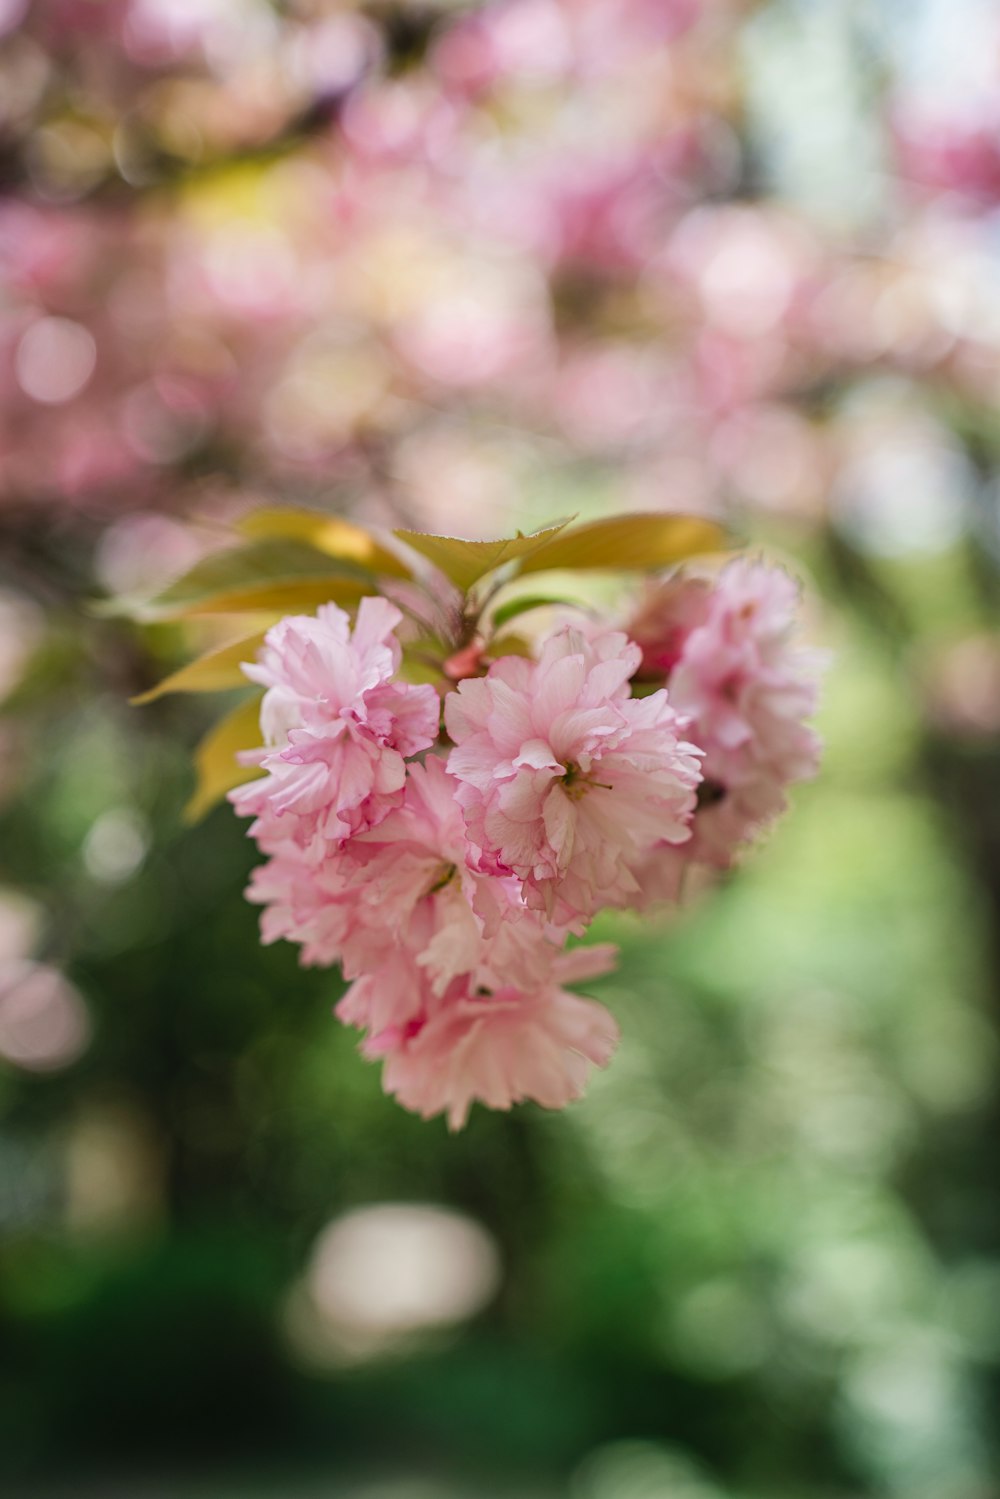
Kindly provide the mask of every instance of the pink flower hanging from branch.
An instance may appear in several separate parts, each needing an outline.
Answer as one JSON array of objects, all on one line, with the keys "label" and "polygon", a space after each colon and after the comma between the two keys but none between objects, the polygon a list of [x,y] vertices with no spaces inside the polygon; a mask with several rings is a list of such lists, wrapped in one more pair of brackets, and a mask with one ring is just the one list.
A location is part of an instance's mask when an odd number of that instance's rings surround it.
[{"label": "pink flower hanging from branch", "polygon": [[[253,682],[261,689],[212,731],[198,752],[197,813],[227,794],[266,860],[253,874],[247,897],[262,908],[262,939],[296,942],[303,964],[338,965],[349,985],[335,1013],[363,1033],[362,1054],[383,1064],[383,1087],[407,1108],[461,1128],[474,1101],[500,1110],[527,1099],[555,1109],[582,1095],[591,1070],[609,1063],[618,1027],[606,1008],[569,988],[610,971],[614,948],[568,946],[603,908],[638,908],[679,894],[684,869],[693,862],[724,866],[785,808],[788,786],[815,773],[820,744],[807,722],[815,707],[819,656],[796,643],[798,586],[782,568],[738,557],[716,572],[685,573],[677,564],[723,546],[721,528],[695,515],[626,515],[489,543],[403,532],[384,541],[337,517],[288,509],[250,516],[243,545],[207,559],[138,611],[151,619],[223,613],[271,614],[271,627],[208,653],[144,696]],[[648,572],[657,578],[630,620],[603,620],[550,594],[524,593],[528,575],[599,571]]]}]

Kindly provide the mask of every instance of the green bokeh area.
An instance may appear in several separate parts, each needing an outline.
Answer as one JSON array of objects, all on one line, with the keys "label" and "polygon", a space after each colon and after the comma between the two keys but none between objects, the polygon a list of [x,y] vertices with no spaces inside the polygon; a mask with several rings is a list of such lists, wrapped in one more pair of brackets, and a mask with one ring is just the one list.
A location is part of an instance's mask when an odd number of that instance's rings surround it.
[{"label": "green bokeh area", "polygon": [[[996,964],[992,887],[998,811],[996,743],[941,731],[921,694],[922,664],[950,634],[989,623],[963,549],[938,568],[933,615],[919,611],[924,562],[875,569],[814,537],[799,559],[813,594],[811,631],[832,654],[822,717],[827,763],[765,845],[720,884],[691,888],[683,910],[665,921],[602,918],[593,935],[622,945],[619,970],[590,987],[621,1020],[621,1050],[581,1103],[559,1116],[528,1106],[502,1117],[477,1109],[461,1135],[400,1111],[330,1011],[341,989],[336,973],[300,969],[289,946],[259,947],[256,912],[241,898],[254,850],[228,807],[185,830],[190,746],[215,705],[174,699],[135,711],[124,700],[176,643],[55,607],[3,715],[10,793],[0,815],[0,878],[7,903],[30,902],[39,922],[35,956],[65,972],[85,1004],[92,1035],[78,1059],[45,1075],[6,1064],[0,1072],[0,1454],[10,1493],[343,1495],[345,1499],[802,1499],[885,1494],[916,1499],[983,1499],[995,1461],[1000,1292],[995,1174]],[[485,1230],[499,1258],[500,1281],[481,1309],[448,1325],[339,1351],[305,1290],[318,1236],[345,1212],[387,1202],[450,1207]]]}]

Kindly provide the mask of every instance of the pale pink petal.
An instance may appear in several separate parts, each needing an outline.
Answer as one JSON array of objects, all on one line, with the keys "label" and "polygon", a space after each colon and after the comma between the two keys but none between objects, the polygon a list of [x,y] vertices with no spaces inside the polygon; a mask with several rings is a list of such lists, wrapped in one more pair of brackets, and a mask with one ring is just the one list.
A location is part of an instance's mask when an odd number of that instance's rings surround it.
[{"label": "pale pink petal", "polygon": [[[662,692],[646,704],[628,698],[628,679],[640,661],[640,650],[618,631],[587,638],[571,629],[558,631],[544,643],[538,663],[505,658],[491,667],[485,678],[463,684],[446,701],[446,721],[455,744],[447,765],[456,779],[471,839],[481,848],[481,868],[511,871],[523,882],[527,903],[577,930],[602,905],[625,905],[637,887],[629,866],[660,841],[681,839],[694,811],[700,752],[681,738],[682,720]],[[465,697],[475,709],[471,714],[458,705]]]}]

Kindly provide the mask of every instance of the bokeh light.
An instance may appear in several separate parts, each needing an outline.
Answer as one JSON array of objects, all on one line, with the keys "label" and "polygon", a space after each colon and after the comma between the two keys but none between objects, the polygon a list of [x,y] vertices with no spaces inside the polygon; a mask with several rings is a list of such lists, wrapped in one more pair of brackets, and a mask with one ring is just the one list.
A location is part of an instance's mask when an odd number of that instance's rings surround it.
[{"label": "bokeh light", "polygon": [[0,971],[0,1058],[29,1071],[45,1072],[69,1066],[85,1051],[90,1039],[90,1024],[85,1006],[77,990],[56,970],[49,966],[23,961],[6,964]]},{"label": "bokeh light", "polygon": [[[456,1212],[424,1204],[391,1203],[356,1209],[334,1221],[321,1233],[312,1250],[303,1288],[305,1295],[293,1300],[288,1324],[304,1353],[326,1350],[329,1356],[350,1360],[371,1357],[405,1347],[415,1334],[458,1325],[481,1311],[495,1295],[500,1281],[500,1264],[495,1243],[480,1225]],[[305,1322],[311,1313],[321,1326],[310,1329]]]}]

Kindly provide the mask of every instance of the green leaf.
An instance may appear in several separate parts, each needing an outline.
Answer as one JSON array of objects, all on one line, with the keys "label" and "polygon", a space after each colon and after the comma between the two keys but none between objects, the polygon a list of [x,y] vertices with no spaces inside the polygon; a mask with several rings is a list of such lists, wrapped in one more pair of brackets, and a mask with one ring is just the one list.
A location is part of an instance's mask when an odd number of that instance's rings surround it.
[{"label": "green leaf", "polygon": [[412,578],[412,571],[404,561],[384,546],[366,529],[341,517],[309,509],[290,507],[271,507],[252,512],[239,523],[240,532],[252,538],[282,537],[306,543],[324,554],[354,563],[379,574],[403,578]]},{"label": "green leaf", "polygon": [[261,693],[256,693],[246,699],[214,725],[195,749],[196,788],[184,811],[185,820],[190,823],[197,822],[234,787],[259,777],[262,773],[258,767],[241,765],[235,758],[238,751],[258,747],[261,742],[259,720]]},{"label": "green leaf", "polygon": [[212,650],[173,672],[152,688],[130,699],[134,706],[144,705],[172,692],[200,693],[216,691],[247,684],[247,679],[241,669],[241,663],[254,659],[266,632],[259,631]]},{"label": "green leaf", "polygon": [[562,597],[538,594],[511,599],[494,610],[491,616],[492,626],[496,629],[522,614],[541,607],[552,606],[574,606],[573,601]]},{"label": "green leaf", "polygon": [[473,541],[397,529],[394,534],[412,548],[427,558],[461,590],[466,591],[483,576],[508,562],[528,557],[555,538],[569,522],[563,521],[527,537],[519,531],[514,538]]},{"label": "green leaf", "polygon": [[207,556],[151,600],[134,607],[134,612],[146,620],[181,618],[196,614],[311,609],[324,602],[355,603],[365,594],[376,591],[374,574],[354,563],[336,560],[304,542],[273,537]]},{"label": "green leaf", "polygon": [[726,533],[721,525],[702,516],[682,514],[643,514],[610,517],[574,527],[534,551],[524,559],[518,571],[523,574],[552,569],[587,570],[594,569],[655,570],[696,554],[721,550],[726,546]]}]

